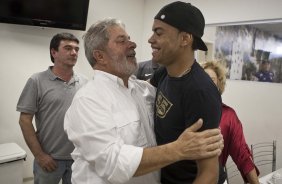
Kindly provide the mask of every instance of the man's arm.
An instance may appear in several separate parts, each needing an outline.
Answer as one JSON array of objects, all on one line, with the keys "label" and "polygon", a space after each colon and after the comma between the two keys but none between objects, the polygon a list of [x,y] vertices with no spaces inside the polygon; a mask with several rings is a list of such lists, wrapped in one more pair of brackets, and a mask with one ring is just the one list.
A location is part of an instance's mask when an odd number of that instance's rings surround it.
[{"label": "man's arm", "polygon": [[194,180],[193,184],[216,184],[218,183],[219,167],[219,163],[218,156],[215,156],[215,157],[199,160],[196,161],[197,163],[198,170],[196,179]]},{"label": "man's arm", "polygon": [[202,120],[198,120],[197,122],[188,128],[181,134],[177,140],[171,143],[155,147],[149,148],[145,148],[143,152],[142,158],[138,168],[134,175],[135,176],[139,176],[159,169],[175,162],[182,160],[190,160],[201,159],[218,156],[223,148],[223,141],[222,136],[219,129],[206,130],[202,132],[195,132],[202,127]]},{"label": "man's arm", "polygon": [[45,170],[49,172],[55,170],[57,166],[56,162],[55,162],[51,156],[47,154],[43,151],[41,146],[38,140],[36,135],[34,125],[33,127],[32,120],[34,115],[22,112],[21,111],[19,123],[24,137],[26,143],[41,167]]}]

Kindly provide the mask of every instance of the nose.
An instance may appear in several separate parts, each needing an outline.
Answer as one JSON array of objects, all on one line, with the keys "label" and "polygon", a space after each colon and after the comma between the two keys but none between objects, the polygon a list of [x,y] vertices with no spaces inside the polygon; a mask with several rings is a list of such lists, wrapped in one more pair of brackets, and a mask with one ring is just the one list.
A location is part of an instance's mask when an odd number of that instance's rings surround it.
[{"label": "nose", "polygon": [[133,49],[135,49],[137,46],[135,42],[131,41],[129,41],[129,47]]},{"label": "nose", "polygon": [[76,48],[72,48],[71,50],[71,54],[78,54],[78,50]]},{"label": "nose", "polygon": [[155,40],[154,39],[154,35],[153,35],[148,39],[148,43],[152,44]]}]

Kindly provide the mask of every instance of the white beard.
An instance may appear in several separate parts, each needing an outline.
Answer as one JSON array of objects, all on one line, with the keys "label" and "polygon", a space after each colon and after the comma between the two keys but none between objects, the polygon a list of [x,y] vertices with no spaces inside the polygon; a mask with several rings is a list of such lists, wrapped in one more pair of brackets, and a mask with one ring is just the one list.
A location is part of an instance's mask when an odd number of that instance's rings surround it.
[{"label": "white beard", "polygon": [[113,62],[112,63],[113,68],[120,74],[122,75],[131,76],[135,71],[137,66],[136,64],[129,61],[125,58],[121,59],[117,56],[111,56]]}]

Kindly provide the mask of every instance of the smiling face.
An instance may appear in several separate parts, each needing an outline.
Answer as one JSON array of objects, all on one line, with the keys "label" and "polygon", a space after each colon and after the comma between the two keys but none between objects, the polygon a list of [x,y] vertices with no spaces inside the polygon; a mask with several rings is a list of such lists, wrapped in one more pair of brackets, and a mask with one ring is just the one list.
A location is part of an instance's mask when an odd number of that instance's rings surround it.
[{"label": "smiling face", "polygon": [[137,64],[135,55],[136,55],[135,51],[136,45],[134,42],[130,41],[130,38],[122,26],[113,26],[108,29],[109,40],[106,48],[105,49],[103,56],[105,60],[106,60],[111,73],[121,78],[128,77],[134,73],[137,67]]},{"label": "smiling face", "polygon": [[177,29],[159,20],[155,19],[153,25],[152,29],[153,31],[153,35],[149,38],[148,42],[150,43],[153,50],[152,55],[152,59],[153,61],[163,65],[166,66],[172,63],[180,54],[181,49],[180,49],[183,43],[182,40],[183,42],[182,36],[183,32],[181,32]]}]

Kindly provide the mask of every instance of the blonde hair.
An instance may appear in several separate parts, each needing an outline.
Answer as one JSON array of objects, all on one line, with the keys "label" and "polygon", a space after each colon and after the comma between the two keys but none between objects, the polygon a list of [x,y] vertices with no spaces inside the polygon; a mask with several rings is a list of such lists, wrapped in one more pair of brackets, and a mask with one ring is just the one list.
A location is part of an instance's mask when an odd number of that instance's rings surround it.
[{"label": "blonde hair", "polygon": [[220,62],[221,61],[206,61],[208,62],[201,63],[201,65],[203,68],[204,69],[209,69],[213,70],[216,74],[218,79],[218,84],[217,86],[220,93],[220,94],[224,94],[223,93],[225,89],[226,81],[226,75],[227,71],[225,65]]}]

